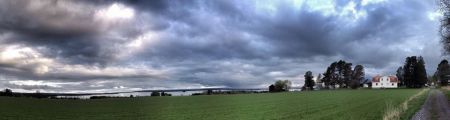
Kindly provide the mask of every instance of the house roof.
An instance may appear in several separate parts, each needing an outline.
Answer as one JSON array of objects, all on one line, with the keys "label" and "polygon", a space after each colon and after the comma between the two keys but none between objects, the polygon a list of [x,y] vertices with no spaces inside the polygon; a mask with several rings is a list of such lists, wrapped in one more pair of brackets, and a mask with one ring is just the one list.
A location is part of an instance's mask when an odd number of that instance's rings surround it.
[{"label": "house roof", "polygon": [[382,76],[378,75],[372,78],[372,82],[380,82],[380,79],[381,77]]},{"label": "house roof", "polygon": [[398,78],[395,76],[389,76],[390,78],[390,82],[399,82]]},{"label": "house roof", "polygon": [[378,75],[372,78],[372,82],[380,82],[381,77],[389,77],[390,82],[393,82],[398,83],[399,81],[397,77],[395,76],[382,76]]}]

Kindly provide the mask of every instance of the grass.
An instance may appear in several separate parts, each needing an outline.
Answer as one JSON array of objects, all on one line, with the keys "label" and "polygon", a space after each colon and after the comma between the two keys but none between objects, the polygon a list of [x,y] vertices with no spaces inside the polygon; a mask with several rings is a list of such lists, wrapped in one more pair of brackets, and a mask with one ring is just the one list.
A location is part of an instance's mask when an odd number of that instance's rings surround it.
[{"label": "grass", "polygon": [[[41,119],[45,120],[54,119],[74,119],[78,120],[87,119],[103,119],[107,120],[114,119],[149,119],[153,120],[164,119],[185,119],[196,120],[200,119],[217,120],[244,119],[252,120],[269,119],[324,119],[359,120],[363,119],[368,120],[380,120],[388,109],[387,103],[397,108],[402,103],[421,91],[421,89],[384,89],[380,90],[337,90],[323,91],[258,94],[222,95],[178,97],[159,97],[125,98],[90,100],[66,100],[46,99],[18,98],[0,97],[0,119],[30,119],[34,120]],[[401,114],[403,119],[412,115],[417,110],[409,109]],[[420,99],[416,100],[417,104],[411,104],[417,99],[413,99],[410,103],[408,108],[417,108],[421,106]]]},{"label": "grass", "polygon": [[427,93],[431,90],[425,89],[427,90],[421,91],[424,93],[420,94],[416,94],[416,96],[413,96],[408,100],[401,104],[404,105],[401,107],[405,107],[405,103],[406,104],[406,108],[403,108],[403,110],[401,114],[400,115],[400,119],[403,120],[410,120],[415,113],[419,110],[420,110],[424,102],[427,98],[429,94]]},{"label": "grass", "polygon": [[442,86],[440,90],[446,95],[449,100],[450,100],[450,86],[443,86],[443,88]]}]

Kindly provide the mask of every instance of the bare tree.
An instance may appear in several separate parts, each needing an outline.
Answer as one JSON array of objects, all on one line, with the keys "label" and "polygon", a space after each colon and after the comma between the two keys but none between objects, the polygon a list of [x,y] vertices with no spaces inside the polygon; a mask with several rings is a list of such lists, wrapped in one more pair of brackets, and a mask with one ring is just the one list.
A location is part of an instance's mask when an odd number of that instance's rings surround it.
[{"label": "bare tree", "polygon": [[439,4],[440,6],[440,12],[443,13],[443,17],[441,19],[441,23],[440,32],[439,30],[441,37],[441,43],[442,43],[444,48],[444,52],[442,52],[446,55],[449,55],[450,53],[450,0],[440,0]]}]

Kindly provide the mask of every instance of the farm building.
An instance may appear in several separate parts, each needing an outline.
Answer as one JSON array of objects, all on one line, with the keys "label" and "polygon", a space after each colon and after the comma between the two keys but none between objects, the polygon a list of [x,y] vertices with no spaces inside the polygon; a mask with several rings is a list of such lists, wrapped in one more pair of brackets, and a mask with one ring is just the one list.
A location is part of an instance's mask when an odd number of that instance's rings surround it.
[{"label": "farm building", "polygon": [[372,82],[372,88],[396,88],[399,86],[397,85],[399,81],[396,76],[382,76],[376,75],[378,76],[373,77]]}]

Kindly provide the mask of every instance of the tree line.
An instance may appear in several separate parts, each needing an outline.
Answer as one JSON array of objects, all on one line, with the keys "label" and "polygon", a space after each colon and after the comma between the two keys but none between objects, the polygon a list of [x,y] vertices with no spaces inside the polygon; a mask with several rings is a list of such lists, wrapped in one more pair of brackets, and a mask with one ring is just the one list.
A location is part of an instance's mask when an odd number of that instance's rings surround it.
[{"label": "tree line", "polygon": [[[318,74],[316,81],[313,80],[314,77],[312,71],[307,71],[304,75],[304,86],[300,89],[305,90],[313,90],[316,83],[323,83],[325,89],[347,88],[356,89],[362,86],[361,84],[365,79],[365,71],[363,65],[357,65],[353,68],[352,63],[343,60],[339,60],[332,63],[327,67],[326,71],[322,74]],[[415,88],[420,88],[425,86],[429,81],[425,67],[425,62],[422,56],[410,56],[406,57],[404,65],[399,67],[396,72],[396,75],[399,81],[398,87]],[[447,60],[443,60],[438,66],[437,70],[434,76],[437,78],[441,85],[447,85],[450,78],[450,66]],[[291,82],[288,80],[278,80],[273,84],[269,86],[269,92],[275,92],[288,91],[288,88],[290,88]],[[368,79],[365,81],[369,81]]]},{"label": "tree line", "polygon": [[[321,83],[323,82],[325,86],[324,85],[325,89],[336,88],[335,86],[338,85],[339,88],[350,88],[355,89],[359,87],[360,85],[360,81],[362,81],[363,80],[365,75],[364,71],[364,67],[361,65],[356,65],[355,68],[352,68],[352,63],[347,62],[343,60],[342,60],[331,63],[330,65],[324,73],[317,76],[316,81],[313,80],[314,77],[312,72],[311,71],[307,71],[304,75],[304,86],[300,89],[305,90],[313,90],[316,85],[316,82]],[[289,80],[278,80],[273,84],[269,86],[269,92],[275,92],[288,91],[290,87],[291,83]],[[322,74],[325,77],[321,78]]]},{"label": "tree line", "polygon": [[365,75],[364,68],[362,65],[356,65],[354,69],[352,69],[352,63],[347,62],[343,60],[339,60],[341,61],[334,62],[328,67],[324,74],[324,78],[321,80],[324,84],[325,89],[329,89],[338,87],[339,88],[350,88],[355,89],[359,87],[360,85],[360,81],[362,81],[363,80]]}]

